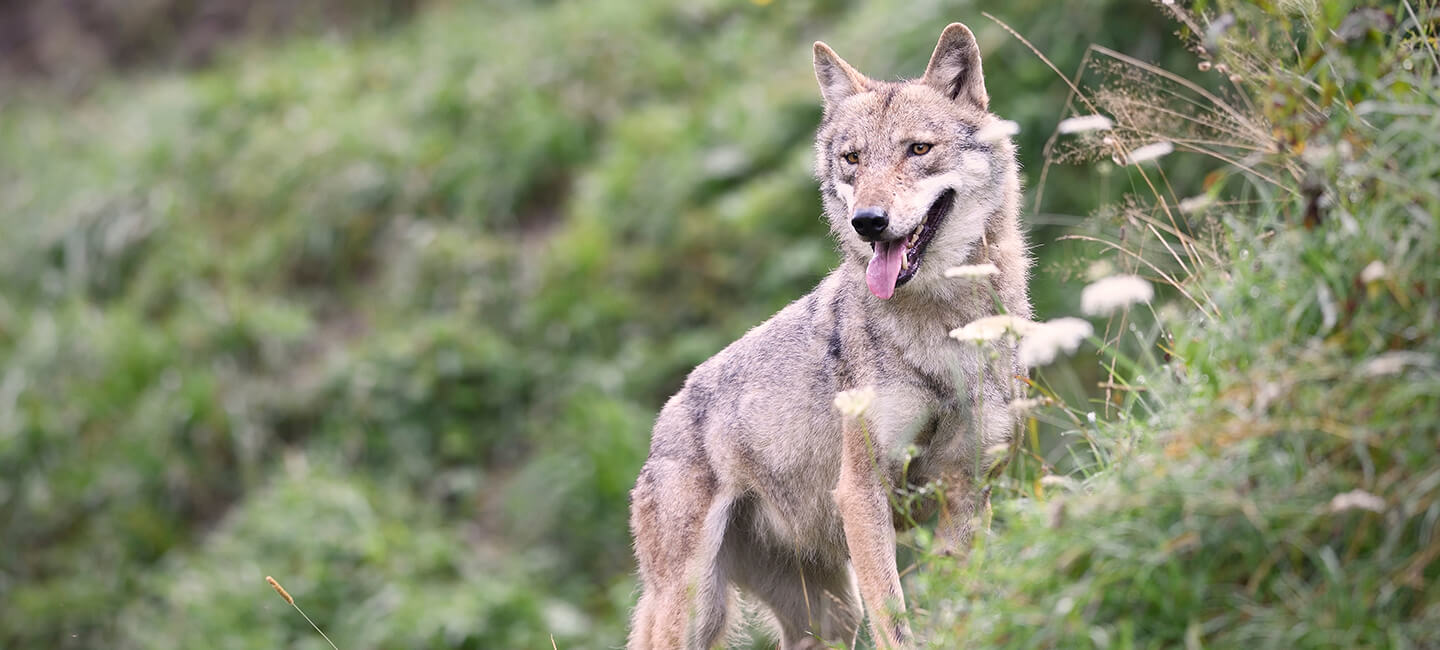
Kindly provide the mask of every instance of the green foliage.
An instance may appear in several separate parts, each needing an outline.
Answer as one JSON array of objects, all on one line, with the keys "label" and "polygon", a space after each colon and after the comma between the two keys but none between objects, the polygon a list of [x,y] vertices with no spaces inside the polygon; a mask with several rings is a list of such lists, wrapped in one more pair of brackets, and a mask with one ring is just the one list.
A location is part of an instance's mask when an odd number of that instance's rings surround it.
[{"label": "green foliage", "polygon": [[145,597],[128,601],[118,617],[123,644],[135,648],[172,647],[328,647],[281,598],[256,590],[256,575],[298,576],[282,583],[308,612],[327,612],[322,628],[340,647],[485,648],[487,639],[503,638],[525,648],[547,645],[552,629],[559,640],[574,634],[584,615],[530,587],[503,556],[472,547],[465,532],[442,520],[434,503],[414,500],[404,489],[385,485],[362,486],[328,468],[311,467],[297,455],[268,486],[249,495],[206,540],[198,552],[164,559],[140,582]]},{"label": "green foliage", "polygon": [[[0,646],[169,647],[319,644],[261,581],[274,573],[343,647],[537,647],[552,634],[569,648],[615,645],[631,600],[626,502],[653,413],[691,367],[807,289],[833,264],[810,174],[810,143],[819,108],[807,48],[822,36],[875,74],[919,73],[940,26],[964,13],[994,56],[995,89],[997,110],[1020,118],[1034,150],[1065,91],[975,12],[935,4],[899,11],[869,5],[639,2],[434,8],[393,31],[240,47],[203,72],[106,82],[72,105],[35,88],[4,100],[0,132],[0,514]],[[1013,8],[1063,62],[1086,41],[1138,33],[1085,11],[1083,29],[1036,18]],[[1094,193],[1082,184],[1056,183],[1060,205],[1085,205]],[[1163,28],[1152,15],[1138,34]]]},{"label": "green foliage", "polygon": [[[1434,53],[1403,14],[1388,33],[1344,26],[1379,18],[1358,7],[1302,16],[1238,3],[1223,3],[1220,10],[1237,19],[1231,33],[1207,45],[1208,56],[1243,75],[1244,90],[1270,99],[1260,105],[1282,140],[1237,172],[1256,201],[1214,206],[1223,258],[1186,284],[1192,294],[1208,296],[1204,308],[1168,318],[1174,360],[1140,369],[1168,381],[1150,383],[1153,416],[1102,423],[1088,436],[1112,453],[1080,483],[1069,494],[1003,481],[1019,497],[998,508],[996,530],[969,567],[940,564],[913,583],[933,647],[952,647],[960,641],[998,647],[1426,647],[1440,628],[1435,514],[1440,506],[1440,467],[1434,456],[1440,434],[1440,344],[1435,300],[1440,241],[1433,215],[1440,211],[1440,116]],[[1354,103],[1340,102],[1333,85]]]}]

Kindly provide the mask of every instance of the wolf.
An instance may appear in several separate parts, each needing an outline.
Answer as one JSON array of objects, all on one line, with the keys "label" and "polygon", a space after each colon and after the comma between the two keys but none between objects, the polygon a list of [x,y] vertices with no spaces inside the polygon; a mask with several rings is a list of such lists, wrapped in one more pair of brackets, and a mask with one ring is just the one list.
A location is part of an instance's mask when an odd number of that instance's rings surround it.
[{"label": "wolf", "polygon": [[[982,450],[1009,440],[1014,421],[1007,408],[1023,372],[1012,345],[981,347],[947,339],[949,329],[998,312],[1030,318],[1027,278],[1031,262],[1017,216],[1020,187],[1015,147],[990,111],[977,42],[969,29],[957,22],[944,29],[922,78],[898,82],[878,81],[861,74],[821,41],[814,44],[814,67],[825,109],[816,140],[816,166],[823,206],[842,261],[816,288],[696,368],[662,409],[654,426],[650,451],[631,494],[631,521],[641,585],[628,640],[629,649],[710,648],[723,642],[734,615],[737,589],[772,617],[784,650],[854,644],[864,612],[880,647],[912,646],[896,560],[896,528],[905,523],[892,505],[897,489],[934,483],[937,536],[947,548],[962,556],[989,495],[977,490]],[[837,392],[863,388],[874,397],[859,416],[847,416],[834,407]],[[999,271],[977,282],[945,278],[948,266],[988,263]]]}]

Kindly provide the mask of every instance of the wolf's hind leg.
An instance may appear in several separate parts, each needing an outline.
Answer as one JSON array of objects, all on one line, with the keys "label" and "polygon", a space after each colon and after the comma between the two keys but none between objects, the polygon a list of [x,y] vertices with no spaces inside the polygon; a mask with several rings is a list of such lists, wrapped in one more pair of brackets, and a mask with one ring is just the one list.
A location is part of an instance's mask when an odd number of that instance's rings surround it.
[{"label": "wolf's hind leg", "polygon": [[837,642],[849,648],[853,645],[862,616],[862,612],[853,576],[848,566],[843,563],[831,566],[802,560],[792,553],[763,546],[735,535],[733,530],[723,557],[730,564],[737,584],[768,606],[780,627],[781,650],[801,650],[820,649]]},{"label": "wolf's hind leg", "polygon": [[707,650],[719,642],[727,630],[732,598],[729,577],[718,557],[734,498],[717,491],[717,481],[709,468],[671,459],[651,459],[643,470],[632,495],[631,525],[635,538],[643,592],[633,618],[628,648],[634,650],[686,648]]}]

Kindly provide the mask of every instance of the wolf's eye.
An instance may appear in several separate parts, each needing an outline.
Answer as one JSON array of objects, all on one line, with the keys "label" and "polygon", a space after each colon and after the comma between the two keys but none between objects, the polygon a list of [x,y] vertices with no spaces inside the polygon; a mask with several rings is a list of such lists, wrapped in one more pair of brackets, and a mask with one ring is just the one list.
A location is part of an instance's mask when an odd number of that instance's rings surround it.
[{"label": "wolf's eye", "polygon": [[927,154],[931,149],[933,145],[929,143],[913,143],[909,149],[910,154],[916,156],[921,156]]},{"label": "wolf's eye", "polygon": [[853,165],[858,163],[860,158],[858,152],[850,152],[843,155],[842,158],[844,160],[848,163]]}]

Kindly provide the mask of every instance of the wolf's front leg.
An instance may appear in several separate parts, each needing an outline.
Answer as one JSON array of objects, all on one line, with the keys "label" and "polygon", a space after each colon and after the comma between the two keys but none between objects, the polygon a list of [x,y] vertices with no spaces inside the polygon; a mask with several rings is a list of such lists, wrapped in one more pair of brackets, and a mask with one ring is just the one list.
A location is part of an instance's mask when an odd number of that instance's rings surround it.
[{"label": "wolf's front leg", "polygon": [[971,549],[975,534],[985,526],[990,507],[989,488],[980,488],[987,478],[1002,470],[1005,456],[989,454],[994,447],[1010,443],[1015,433],[1016,418],[1009,408],[1009,400],[1018,392],[1009,375],[992,374],[973,395],[977,401],[976,418],[970,425],[968,438],[960,440],[960,452],[955,456],[963,460],[940,474],[944,504],[937,529],[940,553],[964,559]]},{"label": "wolf's front leg", "polygon": [[842,463],[834,496],[841,514],[846,541],[865,609],[868,613],[873,638],[879,648],[910,648],[911,633],[905,617],[905,605],[896,563],[895,532],[888,498],[889,482],[881,473],[882,457],[861,418],[845,417]]},{"label": "wolf's front leg", "polygon": [[973,481],[966,472],[959,472],[943,479],[944,506],[937,529],[940,553],[946,556],[965,559],[972,547],[975,533],[983,527],[989,506],[989,489],[977,490]]}]

